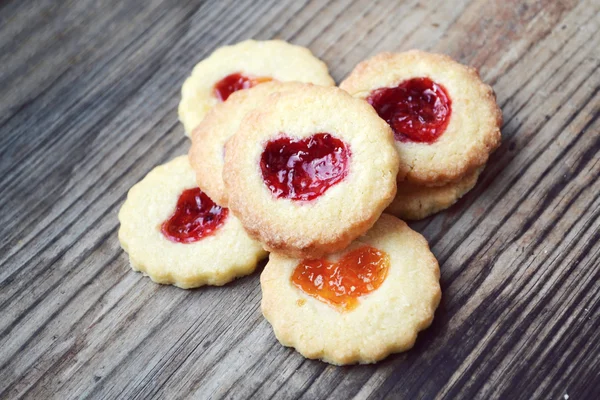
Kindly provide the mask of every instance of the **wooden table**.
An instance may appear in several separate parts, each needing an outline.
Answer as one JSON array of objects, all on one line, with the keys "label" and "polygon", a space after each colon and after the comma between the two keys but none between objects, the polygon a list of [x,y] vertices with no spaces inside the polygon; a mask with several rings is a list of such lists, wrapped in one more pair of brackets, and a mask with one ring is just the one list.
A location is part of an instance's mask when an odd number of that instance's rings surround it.
[{"label": "wooden table", "polygon": [[[484,398],[598,399],[600,395],[600,154],[600,3],[596,1],[420,1],[235,1],[12,0],[0,4],[0,398],[229,398]],[[385,50],[399,51],[414,48],[446,53],[479,69],[485,81],[493,85],[504,113],[503,144],[491,159],[476,188],[451,209],[411,226],[427,237],[441,265],[443,297],[432,327],[421,334],[413,350],[370,366],[336,367],[307,359],[279,344],[259,311],[259,272],[224,287],[188,291],[157,285],[129,269],[127,257],[119,247],[117,213],[128,189],[153,167],[187,151],[189,145],[176,114],[181,84],[194,65],[217,47],[247,38],[279,38],[308,47],[328,64],[338,83],[360,60]]]}]

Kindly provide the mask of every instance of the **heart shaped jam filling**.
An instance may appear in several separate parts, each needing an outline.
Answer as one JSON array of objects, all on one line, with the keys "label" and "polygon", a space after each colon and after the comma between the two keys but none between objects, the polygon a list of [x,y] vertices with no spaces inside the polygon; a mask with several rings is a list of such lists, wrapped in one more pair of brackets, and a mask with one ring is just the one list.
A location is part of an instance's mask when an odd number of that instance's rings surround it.
[{"label": "heart shaped jam filling", "polygon": [[401,83],[396,87],[375,89],[366,100],[373,106],[381,118],[388,122],[393,131],[396,140],[406,142],[432,143],[443,134],[449,123],[451,112],[451,100],[444,88],[428,78],[414,78]]},{"label": "heart shaped jam filling", "polygon": [[228,209],[217,205],[204,193],[198,188],[183,191],[178,200],[175,211],[171,217],[162,224],[161,229],[162,234],[168,239],[173,242],[184,243],[192,243],[211,235],[223,225],[228,215]]},{"label": "heart shaped jam filling", "polygon": [[214,95],[219,101],[224,102],[232,93],[243,89],[247,89],[265,82],[272,81],[272,78],[266,77],[249,77],[239,73],[233,73],[218,81],[214,86]]},{"label": "heart shaped jam filling", "polygon": [[291,278],[292,283],[307,294],[331,305],[341,311],[350,311],[359,305],[358,298],[378,289],[387,277],[390,263],[388,254],[371,246],[363,246],[346,254],[337,262],[332,262],[324,259],[314,260],[304,260],[297,265]]},{"label": "heart shaped jam filling", "polygon": [[307,201],[315,199],[324,193],[332,186],[343,180],[348,171],[348,162],[350,155],[350,150],[344,142],[327,133],[317,133],[307,138],[301,139],[295,139],[288,137],[282,137],[269,141],[266,145],[261,156],[260,165],[264,182],[276,198]]}]

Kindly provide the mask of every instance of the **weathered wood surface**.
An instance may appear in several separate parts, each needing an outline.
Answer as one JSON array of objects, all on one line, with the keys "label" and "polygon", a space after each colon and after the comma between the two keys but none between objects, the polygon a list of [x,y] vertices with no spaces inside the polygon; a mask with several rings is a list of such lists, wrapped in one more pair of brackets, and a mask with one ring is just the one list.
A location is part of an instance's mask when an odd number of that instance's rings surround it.
[{"label": "weathered wood surface", "polygon": [[[0,398],[247,398],[496,398],[591,399],[600,397],[600,154],[600,3],[596,1],[413,1],[191,1],[95,1],[13,0],[0,3]],[[443,299],[432,327],[420,335],[414,349],[375,365],[339,368],[306,359],[278,344],[260,311],[258,273],[224,287],[186,291],[157,285],[130,270],[117,241],[117,212],[129,187],[156,165],[187,151],[188,145],[176,115],[180,86],[194,64],[218,46],[249,38],[281,38],[307,47],[327,62],[338,83],[361,59],[382,51],[415,48],[443,52],[480,69],[484,79],[495,87],[505,118],[502,147],[495,153],[475,189],[450,210],[412,226],[428,238],[441,264]]]}]

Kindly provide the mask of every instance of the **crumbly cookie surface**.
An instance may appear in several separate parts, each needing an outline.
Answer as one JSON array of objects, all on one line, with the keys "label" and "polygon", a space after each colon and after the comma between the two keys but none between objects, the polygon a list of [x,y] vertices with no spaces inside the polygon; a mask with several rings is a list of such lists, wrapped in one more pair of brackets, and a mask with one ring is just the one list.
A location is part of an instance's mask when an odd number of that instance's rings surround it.
[{"label": "crumbly cookie surface", "polygon": [[[267,102],[259,109],[250,112],[244,119],[238,132],[227,142],[225,155],[224,180],[229,197],[229,207],[238,217],[248,232],[263,243],[266,249],[300,257],[313,258],[345,248],[350,242],[368,230],[395,196],[398,158],[390,128],[366,102],[352,97],[338,88],[306,84],[298,89],[272,94]],[[343,180],[332,186],[323,194],[311,201],[299,201],[275,197],[263,179],[260,163],[267,144],[283,136],[305,141],[318,133],[328,133],[346,143],[350,152],[347,174]]]},{"label": "crumbly cookie surface", "polygon": [[233,93],[225,102],[217,104],[194,130],[191,135],[192,143],[189,153],[190,162],[196,173],[196,182],[218,205],[227,206],[228,200],[222,176],[223,172],[225,144],[240,127],[242,120],[249,111],[260,107],[270,94],[294,88],[302,84],[294,82],[267,82],[252,88]]},{"label": "crumbly cookie surface", "polygon": [[349,76],[339,86],[357,98],[367,99],[373,91],[381,88],[394,87],[412,78],[428,78],[445,88],[452,102],[452,110],[449,122],[443,134],[434,143],[424,143],[395,141],[401,158],[399,181],[406,180],[419,184],[440,186],[450,182],[457,182],[466,175],[487,162],[489,154],[499,146],[501,138],[502,113],[496,102],[495,95],[491,87],[481,81],[477,70],[460,64],[445,55],[428,53],[416,50],[401,53],[382,53],[358,64]]},{"label": "crumbly cookie surface", "polygon": [[484,167],[482,167],[468,174],[458,182],[452,182],[442,186],[436,186],[432,187],[420,185],[416,185],[408,182],[399,182],[396,196],[385,212],[396,216],[405,220],[420,220],[450,207],[475,186],[480,173]]},{"label": "crumbly cookie surface", "polygon": [[234,45],[221,47],[195,66],[190,76],[184,83],[182,89],[182,96],[178,111],[180,121],[184,124],[185,133],[189,136],[193,130],[202,120],[208,111],[219,102],[213,93],[215,83],[219,81],[230,74],[239,73],[250,76],[270,78],[281,82],[290,81],[307,82],[332,87],[335,83],[328,73],[327,65],[316,57],[306,48],[278,40],[261,41],[247,40]]},{"label": "crumbly cookie surface", "polygon": [[349,248],[328,258],[334,260],[351,250],[366,245],[372,246],[388,254],[390,262],[387,276],[378,289],[360,297],[358,306],[350,311],[341,311],[322,301],[310,296],[292,283],[291,277],[300,260],[272,252],[269,261],[261,275],[262,300],[261,307],[263,314],[272,326],[277,339],[285,346],[293,347],[305,357],[340,365],[356,363],[374,363],[393,353],[405,351],[413,347],[418,332],[430,326],[441,297],[438,263],[422,236],[408,227],[405,222],[384,213],[376,224],[367,234],[353,242]]},{"label": "crumbly cookie surface", "polygon": [[186,156],[179,156],[171,161],[154,169],[143,179],[131,188],[119,214],[120,227],[119,238],[122,247],[129,255],[131,267],[149,276],[155,282],[163,284],[172,284],[182,288],[190,288],[206,285],[222,285],[236,278],[253,272],[259,260],[265,257],[266,253],[260,244],[248,237],[239,221],[230,212],[223,225],[211,235],[192,243],[176,243],[167,239],[161,231],[161,226],[174,212],[179,196],[184,190],[196,187],[195,176]]}]

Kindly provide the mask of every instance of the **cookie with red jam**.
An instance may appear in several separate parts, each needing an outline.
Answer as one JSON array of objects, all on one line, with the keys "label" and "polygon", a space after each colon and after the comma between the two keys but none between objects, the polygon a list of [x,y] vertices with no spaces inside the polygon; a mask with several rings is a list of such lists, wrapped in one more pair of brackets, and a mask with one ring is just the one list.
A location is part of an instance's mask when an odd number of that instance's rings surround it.
[{"label": "cookie with red jam", "polygon": [[261,107],[247,114],[235,135],[227,142],[223,177],[228,195],[228,206],[240,220],[250,235],[262,242],[267,250],[304,258],[317,257],[343,249],[353,240],[368,230],[392,200],[396,191],[396,179],[399,161],[391,129],[376,113],[370,105],[337,88],[304,84],[292,90],[273,94]]},{"label": "cookie with red jam", "polygon": [[336,84],[329,75],[327,65],[317,58],[306,48],[290,44],[280,40],[261,41],[247,40],[234,45],[221,47],[195,66],[190,76],[184,83],[182,89],[182,96],[178,111],[180,120],[184,126],[185,133],[188,137],[194,128],[200,123],[208,111],[217,104],[226,101],[232,93],[271,81],[290,81],[307,82],[327,86],[332,86]]},{"label": "cookie with red jam", "polygon": [[273,252],[260,278],[262,293],[261,309],[282,345],[294,348],[305,357],[339,365],[377,362],[390,354],[409,350],[414,344],[418,333],[430,325],[441,297],[438,262],[430,250],[426,240],[402,221],[384,213],[374,227],[344,250],[317,260],[297,259]]},{"label": "cookie with red jam", "polygon": [[165,164],[157,167],[130,189],[126,200],[119,212],[119,238],[122,248],[128,253],[132,269],[150,277],[154,282],[173,285],[183,288],[192,288],[204,285],[223,285],[238,277],[252,273],[260,259],[267,255],[262,246],[247,235],[239,221],[225,208],[218,206],[196,185],[194,173],[186,156],[180,156]]},{"label": "cookie with red jam", "polygon": [[458,63],[447,56],[414,50],[402,53],[382,53],[358,64],[349,76],[339,86],[352,95],[367,101],[392,128],[400,157],[399,181],[406,180],[415,184],[430,186],[440,186],[459,181],[487,162],[489,155],[500,145],[501,135],[502,113],[496,102],[495,94],[491,87],[483,82],[476,70]]},{"label": "cookie with red jam", "polygon": [[441,186],[429,186],[417,185],[406,181],[402,182],[398,182],[396,197],[388,207],[385,212],[396,216],[404,220],[419,220],[432,215],[450,207],[474,187],[477,182],[480,173],[484,166],[469,173],[458,182],[451,182]]},{"label": "cookie with red jam", "polygon": [[225,144],[236,132],[241,126],[241,122],[247,113],[259,107],[271,94],[292,89],[303,84],[294,82],[268,82],[255,87],[233,93],[226,102],[217,104],[194,130],[191,135],[192,143],[189,153],[190,162],[196,173],[196,182],[218,205],[227,206],[228,202],[227,192],[222,178],[225,152]]}]

